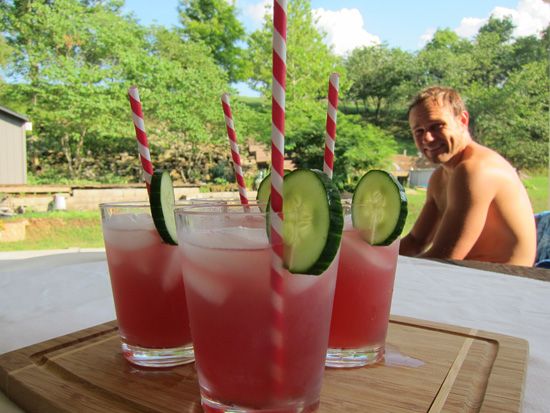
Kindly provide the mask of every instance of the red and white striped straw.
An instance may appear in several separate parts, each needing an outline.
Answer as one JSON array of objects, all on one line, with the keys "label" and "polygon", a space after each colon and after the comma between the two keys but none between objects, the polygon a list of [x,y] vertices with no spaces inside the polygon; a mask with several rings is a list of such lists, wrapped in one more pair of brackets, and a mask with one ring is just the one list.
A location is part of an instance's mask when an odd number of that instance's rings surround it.
[{"label": "red and white striped straw", "polygon": [[144,125],[141,101],[140,100],[137,87],[133,86],[128,91],[129,98],[132,112],[132,116],[135,129],[138,146],[139,155],[143,171],[143,177],[149,194],[150,191],[151,177],[153,173],[153,165],[152,165],[148,143]]},{"label": "red and white striped straw", "polygon": [[274,22],[272,56],[273,61],[272,96],[272,151],[271,158],[272,162],[271,181],[271,235],[272,253],[271,276],[273,321],[272,328],[272,342],[274,349],[272,368],[272,376],[276,389],[279,390],[283,382],[283,367],[284,359],[283,336],[284,327],[283,296],[284,281],[283,276],[283,199],[284,157],[286,73],[286,58],[287,0],[274,0],[273,24]]},{"label": "red and white striped straw", "polygon": [[237,182],[238,183],[240,200],[242,205],[248,205],[249,201],[248,202],[247,192],[242,169],[241,162],[235,129],[231,109],[229,96],[226,92],[221,97],[223,111],[225,116],[226,127],[231,149],[231,154]]},{"label": "red and white striped straw", "polygon": [[336,131],[339,85],[339,73],[332,73],[329,78],[328,101],[326,124],[324,161],[323,171],[331,180],[333,175],[334,155]]}]

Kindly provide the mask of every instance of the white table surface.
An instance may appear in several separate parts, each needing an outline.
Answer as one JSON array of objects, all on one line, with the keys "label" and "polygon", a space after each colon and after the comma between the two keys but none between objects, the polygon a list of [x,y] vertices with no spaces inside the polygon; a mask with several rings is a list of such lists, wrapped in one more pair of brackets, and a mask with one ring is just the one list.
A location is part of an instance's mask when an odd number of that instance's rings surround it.
[{"label": "white table surface", "polygon": [[[489,331],[523,338],[529,341],[529,358],[523,408],[526,413],[550,413],[550,282],[507,275],[407,257],[399,257],[392,309],[392,314],[411,317]],[[104,250],[65,250],[40,252],[0,253],[0,354],[114,319],[115,316]],[[0,392],[0,413],[23,412]]]}]

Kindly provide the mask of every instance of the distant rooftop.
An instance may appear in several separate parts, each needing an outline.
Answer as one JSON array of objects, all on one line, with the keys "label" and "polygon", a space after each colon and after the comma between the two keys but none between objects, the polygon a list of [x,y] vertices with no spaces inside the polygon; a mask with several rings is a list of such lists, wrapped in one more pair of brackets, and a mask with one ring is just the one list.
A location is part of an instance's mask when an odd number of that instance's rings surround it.
[{"label": "distant rooftop", "polygon": [[20,114],[5,107],[1,106],[0,107],[0,113],[3,113],[8,115],[12,117],[22,121],[27,122],[29,121],[29,119],[26,115]]}]

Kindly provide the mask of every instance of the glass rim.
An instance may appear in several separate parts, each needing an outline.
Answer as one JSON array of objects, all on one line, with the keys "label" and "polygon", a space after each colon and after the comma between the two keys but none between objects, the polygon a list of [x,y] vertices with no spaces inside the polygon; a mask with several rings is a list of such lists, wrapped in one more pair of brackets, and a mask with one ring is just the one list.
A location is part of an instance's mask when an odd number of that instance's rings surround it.
[{"label": "glass rim", "polygon": [[[174,205],[175,208],[192,205],[214,205],[218,204],[232,206],[240,206],[240,200],[236,199],[235,200],[209,199],[191,198],[193,199],[183,199],[175,200]],[[100,208],[109,207],[119,207],[117,208],[126,207],[150,207],[150,200],[136,200],[134,201],[114,201],[102,202],[98,204]],[[260,204],[255,202],[251,203],[249,205]]]},{"label": "glass rim", "polygon": [[[238,203],[233,203],[229,204],[221,202],[221,203],[208,202],[206,203],[193,203],[189,205],[179,205],[175,204],[174,211],[175,216],[184,214],[189,215],[220,215],[224,214],[239,215],[256,215],[261,216],[266,215],[269,211],[262,211],[259,206],[264,204],[256,202],[250,202],[246,205]],[[254,210],[247,209],[247,207],[258,208]],[[204,208],[209,208],[209,210],[205,210]]]},{"label": "glass rim", "polygon": [[105,202],[99,203],[99,207],[100,209],[107,208],[124,208],[141,207],[145,207],[149,208],[150,204],[148,200],[143,200],[141,201],[121,201]]}]

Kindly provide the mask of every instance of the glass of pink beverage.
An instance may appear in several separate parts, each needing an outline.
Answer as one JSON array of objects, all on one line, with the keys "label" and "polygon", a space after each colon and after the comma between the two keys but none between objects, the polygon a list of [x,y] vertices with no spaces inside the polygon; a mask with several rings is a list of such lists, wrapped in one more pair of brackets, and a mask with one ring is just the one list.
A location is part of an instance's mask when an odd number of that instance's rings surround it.
[{"label": "glass of pink beverage", "polygon": [[187,311],[180,256],[177,246],[167,244],[162,241],[154,225],[148,202],[128,202],[101,204],[102,226],[108,264],[114,301],[124,357],[133,364],[150,367],[168,367],[192,362],[194,358]]},{"label": "glass of pink beverage", "polygon": [[[338,261],[337,256],[326,271],[319,276],[284,274],[282,345],[283,355],[276,363],[273,354],[273,298],[270,280],[272,254],[266,231],[266,215],[258,210],[257,206],[251,206],[248,212],[241,206],[221,206],[182,208],[176,209],[179,244],[182,255],[187,300],[203,409],[207,412],[314,412],[319,402]],[[273,378],[274,366],[280,370],[279,381]]]},{"label": "glass of pink beverage", "polygon": [[360,232],[352,227],[350,208],[348,204],[344,208],[345,217],[336,289],[332,314],[329,342],[326,361],[326,367],[356,367],[376,363],[384,358],[386,334],[388,326],[399,247],[399,238],[387,246],[372,246],[362,239]]}]

